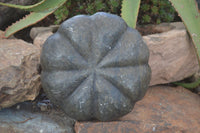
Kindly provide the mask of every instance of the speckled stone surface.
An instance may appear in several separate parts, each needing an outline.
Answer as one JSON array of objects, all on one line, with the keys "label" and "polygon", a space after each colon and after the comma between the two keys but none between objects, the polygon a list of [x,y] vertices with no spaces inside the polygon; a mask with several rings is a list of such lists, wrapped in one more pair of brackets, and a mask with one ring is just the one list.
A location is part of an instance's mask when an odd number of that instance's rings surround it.
[{"label": "speckled stone surface", "polygon": [[43,47],[41,56],[42,74],[41,78],[43,87],[51,101],[58,105],[70,116],[78,120],[86,120],[97,119],[103,121],[109,121],[122,116],[130,112],[134,106],[135,102],[139,100],[144,96],[150,80],[151,72],[148,62],[149,56],[149,52],[147,47],[139,33],[134,29],[129,28],[121,18],[115,15],[100,12],[90,16],[82,15],[76,16],[64,22],[60,27],[57,32],[48,38]]}]

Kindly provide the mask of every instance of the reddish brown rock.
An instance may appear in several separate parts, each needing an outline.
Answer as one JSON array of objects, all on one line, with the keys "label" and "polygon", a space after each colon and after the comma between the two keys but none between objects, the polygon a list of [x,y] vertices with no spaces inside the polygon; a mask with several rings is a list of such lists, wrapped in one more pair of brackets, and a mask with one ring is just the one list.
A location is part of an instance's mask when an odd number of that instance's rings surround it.
[{"label": "reddish brown rock", "polygon": [[181,80],[190,76],[197,72],[199,68],[197,59],[193,45],[190,40],[187,32],[182,23],[173,23],[170,25],[175,27],[174,29],[167,32],[145,36],[143,36],[144,41],[146,42],[148,46],[150,51],[150,55],[149,64],[152,70],[152,76],[151,80],[150,85],[163,84]]},{"label": "reddish brown rock", "polygon": [[190,133],[194,132],[195,133],[200,132],[200,99],[199,95],[193,93],[181,87],[176,87],[158,86],[156,87],[151,87],[147,92],[146,96],[140,101],[136,104],[132,112],[117,121],[109,122],[76,122],[75,127],[76,133],[133,133],[148,133],[152,132],[161,133]]},{"label": "reddish brown rock", "polygon": [[0,109],[14,105],[14,104],[28,100],[34,100],[35,98],[38,94],[41,87],[40,80],[40,76],[38,70],[37,70],[39,62],[39,49],[38,49],[34,46],[21,40],[13,39],[3,39],[1,40],[0,41],[0,91]]}]

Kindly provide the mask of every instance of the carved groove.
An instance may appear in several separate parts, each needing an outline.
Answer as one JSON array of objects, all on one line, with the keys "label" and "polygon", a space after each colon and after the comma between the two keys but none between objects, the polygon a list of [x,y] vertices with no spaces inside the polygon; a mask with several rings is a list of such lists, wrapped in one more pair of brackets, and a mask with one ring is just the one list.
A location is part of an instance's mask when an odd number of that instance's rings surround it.
[{"label": "carved groove", "polygon": [[131,95],[127,95],[129,94],[124,91],[128,90],[122,85],[116,82],[111,78],[105,75],[101,74],[100,74],[102,78],[103,78],[112,85],[119,91],[123,94],[124,97],[128,97],[130,101],[131,100],[132,102],[132,98],[129,96]]},{"label": "carved groove", "polygon": [[[64,33],[66,36],[65,36],[61,34],[59,35],[64,36],[61,38],[66,39],[68,39],[70,44],[70,45],[74,50],[82,59],[79,60],[84,60],[87,64],[88,62],[85,58],[80,52],[77,48],[74,48],[76,47],[72,44],[77,44],[69,37],[68,36],[68,35]],[[62,33],[63,33],[63,32],[62,31]]]},{"label": "carved groove", "polygon": [[117,43],[121,38],[124,34],[127,29],[127,26],[126,29],[120,34],[118,38],[114,38],[116,39],[112,42],[111,49],[104,53],[97,63],[97,65],[101,63],[102,61],[109,53],[111,50],[112,52],[113,48],[114,50],[117,45]]},{"label": "carved groove", "polygon": [[[67,94],[69,95],[64,95],[64,97],[69,97],[75,92],[78,87],[88,79],[89,75],[81,77],[78,79],[77,78],[76,84],[72,83],[68,86],[69,89],[70,87],[72,91],[69,93]],[[63,91],[63,93],[64,93],[64,92]]]},{"label": "carved groove", "polygon": [[[137,66],[141,65],[146,64],[146,61],[141,60],[143,61],[130,59],[125,59],[117,62],[112,62],[112,61],[106,64],[102,64],[102,65],[98,67],[103,68],[109,68],[114,67],[112,68],[121,67],[127,67],[132,66],[130,67]],[[142,40],[138,40],[133,44],[137,44],[142,43]],[[105,60],[102,60],[99,64],[103,62]],[[139,55],[139,53],[136,53],[136,55]],[[115,47],[117,46],[119,45],[115,45]],[[107,56],[103,57],[106,58],[106,57]],[[136,52],[138,52],[137,50]],[[126,58],[125,56],[124,58]],[[134,58],[133,56],[132,58]]]},{"label": "carved groove", "polygon": [[[138,96],[143,96],[150,79],[149,76],[141,75],[139,74],[144,74],[146,71],[150,73],[149,69],[143,66],[148,64],[148,50],[138,32],[129,28],[119,16],[100,12],[95,14],[95,17],[82,15],[83,16],[77,16],[78,19],[70,19],[61,26],[55,36],[51,36],[50,42],[54,42],[55,45],[47,45],[45,48],[45,54],[50,58],[43,58],[48,60],[43,62],[42,66],[44,66],[42,71],[50,75],[50,74],[55,72],[58,75],[51,75],[52,77],[47,82],[42,82],[49,97],[58,101],[57,103],[63,108],[66,114],[78,120],[83,120],[98,119],[103,121],[112,120],[120,116],[125,112],[130,112],[132,107],[138,99]],[[42,72],[43,77],[45,81],[45,76]],[[71,27],[73,31],[69,31]],[[82,31],[86,31],[83,34]],[[142,79],[139,77],[145,77]]]}]

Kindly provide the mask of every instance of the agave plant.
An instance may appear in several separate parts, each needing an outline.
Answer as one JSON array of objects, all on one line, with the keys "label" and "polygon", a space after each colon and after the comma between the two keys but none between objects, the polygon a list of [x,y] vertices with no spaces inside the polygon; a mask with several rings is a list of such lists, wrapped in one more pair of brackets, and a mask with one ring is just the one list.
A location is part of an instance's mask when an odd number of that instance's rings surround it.
[{"label": "agave plant", "polygon": [[[196,52],[196,54],[198,58],[199,66],[200,64],[200,15],[198,11],[198,8],[199,0],[170,0],[173,6],[174,6],[177,11],[179,15],[183,21],[189,33],[194,45]],[[198,80],[192,83],[174,83],[177,85],[183,86],[183,87],[191,89],[196,88],[200,83],[200,79],[198,79]]]},{"label": "agave plant", "polygon": [[5,37],[7,38],[12,35],[18,31],[36,23],[40,21],[52,13],[58,8],[66,2],[68,0],[43,0],[33,5],[26,6],[18,5],[11,4],[5,3],[0,2],[0,5],[6,6],[10,7],[24,10],[29,11],[30,11],[30,14],[29,14],[23,18],[13,24],[6,29],[4,36]]},{"label": "agave plant", "polygon": [[135,28],[136,26],[137,19],[140,5],[141,0],[123,0],[122,2],[121,15],[122,17],[126,22],[129,27]]},{"label": "agave plant", "polygon": [[[200,64],[200,15],[198,11],[198,6],[200,2],[200,0],[169,0],[172,4],[178,13],[185,25],[192,39],[196,52],[197,58],[198,56],[199,66]],[[122,17],[127,23],[130,27],[135,28],[138,14],[138,10],[140,5],[141,0],[123,0],[122,3],[121,15]],[[200,83],[200,79],[195,82],[191,83],[175,83],[176,85],[180,85],[186,88],[193,88],[197,87]]]}]

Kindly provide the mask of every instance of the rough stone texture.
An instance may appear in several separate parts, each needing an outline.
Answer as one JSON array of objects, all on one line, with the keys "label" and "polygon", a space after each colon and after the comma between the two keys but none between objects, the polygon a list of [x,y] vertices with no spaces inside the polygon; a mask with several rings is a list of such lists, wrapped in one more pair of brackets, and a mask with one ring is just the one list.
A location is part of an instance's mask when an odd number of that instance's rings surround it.
[{"label": "rough stone texture", "polygon": [[152,72],[152,76],[151,80],[150,85],[163,84],[181,80],[192,75],[197,72],[199,68],[197,59],[194,48],[188,36],[187,32],[184,27],[185,26],[181,23],[173,23],[170,25],[175,27],[174,29],[167,32],[145,36],[143,36],[143,38],[149,48],[150,52],[150,55],[149,64],[151,68]]},{"label": "rough stone texture", "polygon": [[120,17],[106,13],[100,12],[102,13],[97,13],[91,16],[79,15],[68,20],[63,23],[55,34],[48,38],[43,47],[41,57],[42,73],[41,78],[43,87],[48,96],[56,105],[60,105],[63,110],[70,116],[78,120],[84,120],[97,119],[103,121],[115,119],[128,113],[131,111],[136,101],[140,100],[144,95],[149,84],[151,72],[148,63],[149,52],[147,47],[139,33],[135,30],[128,27]]},{"label": "rough stone texture", "polygon": [[0,109],[3,108],[11,106],[19,102],[22,102],[28,100],[34,100],[35,98],[38,94],[41,87],[40,78],[40,76],[37,69],[38,68],[39,60],[39,49],[38,49],[34,46],[21,40],[13,39],[3,39],[1,40],[0,41],[0,91]]},{"label": "rough stone texture", "polygon": [[134,133],[190,133],[196,133],[200,132],[200,127],[199,129],[200,121],[200,99],[199,95],[193,93],[181,87],[155,86],[157,87],[151,87],[147,92],[145,96],[141,101],[137,102],[132,112],[117,121],[109,122],[76,122],[75,127],[76,133]]},{"label": "rough stone texture", "polygon": [[[0,6],[0,29],[9,23],[10,25],[12,21],[13,22],[14,22],[23,16],[25,13],[24,11],[12,8],[11,8],[4,6]],[[39,0],[0,0],[0,2],[15,4],[22,5],[29,5],[37,2]]]},{"label": "rough stone texture", "polygon": [[[32,112],[30,109],[29,105],[27,105],[24,103],[26,105],[17,105],[17,108],[19,109],[14,108],[4,109],[0,111],[0,132],[3,133],[74,133],[74,131],[73,127],[74,121],[72,120],[68,117],[64,115],[53,113],[47,115],[47,114],[36,112]],[[28,108],[22,110],[21,108]],[[28,107],[21,107],[23,106],[27,106]]]}]

